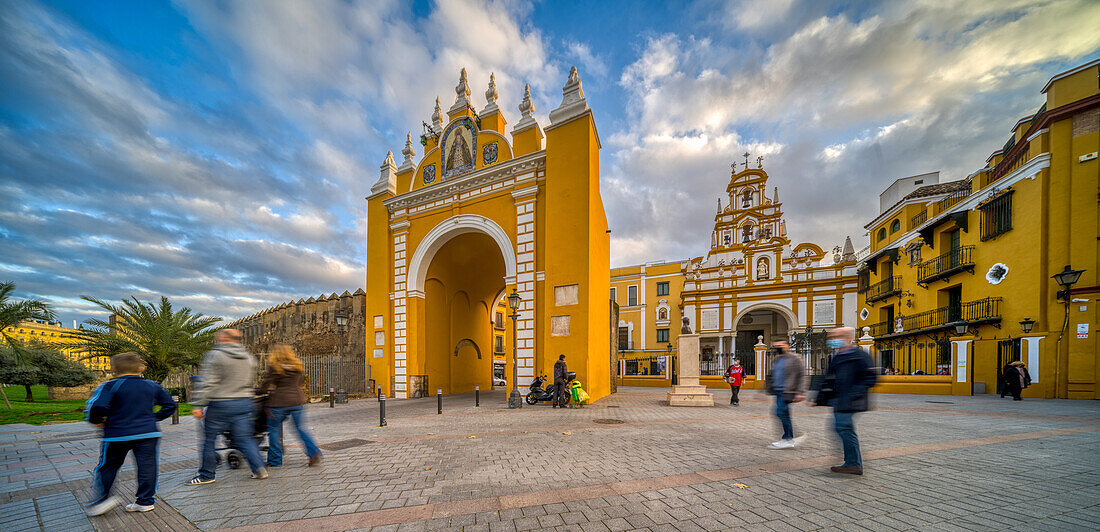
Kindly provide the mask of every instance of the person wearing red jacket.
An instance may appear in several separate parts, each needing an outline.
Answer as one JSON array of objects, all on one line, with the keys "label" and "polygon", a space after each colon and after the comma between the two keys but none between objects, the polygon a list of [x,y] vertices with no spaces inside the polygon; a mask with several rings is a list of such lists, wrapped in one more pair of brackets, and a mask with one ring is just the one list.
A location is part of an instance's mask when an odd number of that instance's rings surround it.
[{"label": "person wearing red jacket", "polygon": [[735,406],[739,406],[739,397],[738,399],[739,390],[743,382],[744,373],[744,369],[740,364],[739,359],[735,357],[732,361],[732,365],[727,369],[724,380],[731,386],[731,398],[730,405]]}]

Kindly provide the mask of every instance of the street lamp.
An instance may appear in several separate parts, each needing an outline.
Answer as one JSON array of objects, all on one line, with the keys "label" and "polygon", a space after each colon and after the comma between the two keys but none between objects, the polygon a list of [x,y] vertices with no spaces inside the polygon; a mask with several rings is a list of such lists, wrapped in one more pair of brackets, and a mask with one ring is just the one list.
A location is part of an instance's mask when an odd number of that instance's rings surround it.
[{"label": "street lamp", "polygon": [[1025,319],[1019,322],[1022,332],[1026,334],[1030,333],[1033,327],[1037,323],[1029,318],[1025,318]]},{"label": "street lamp", "polygon": [[334,312],[334,318],[337,326],[339,337],[339,344],[338,349],[340,361],[341,387],[340,393],[347,394],[346,377],[343,348],[344,344],[343,337],[346,326],[348,322],[348,315],[345,309],[338,308]]},{"label": "street lamp", "polygon": [[509,396],[508,405],[510,409],[522,408],[522,398],[518,388],[518,353],[517,326],[518,310],[522,299],[514,287],[512,291],[507,297],[509,309],[513,312],[509,315],[513,324],[513,369],[512,390]]},{"label": "street lamp", "polygon": [[955,329],[956,334],[959,336],[967,334],[968,322],[960,320],[961,321],[954,322],[953,325]]},{"label": "street lamp", "polygon": [[1078,281],[1084,270],[1074,270],[1067,264],[1063,271],[1051,276],[1064,289],[1056,293],[1056,299],[1061,300],[1065,300],[1068,306],[1070,298],[1070,287]]}]

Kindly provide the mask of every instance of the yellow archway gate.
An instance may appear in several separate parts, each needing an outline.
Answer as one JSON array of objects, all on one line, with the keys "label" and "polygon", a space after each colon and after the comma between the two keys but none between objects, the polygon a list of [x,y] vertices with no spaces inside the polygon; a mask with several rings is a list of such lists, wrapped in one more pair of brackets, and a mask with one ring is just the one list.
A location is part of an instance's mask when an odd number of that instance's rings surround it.
[{"label": "yellow archway gate", "polygon": [[[492,357],[475,356],[493,344],[493,315],[501,295],[515,290],[521,298],[514,338],[520,387],[529,384],[535,375],[549,374],[561,353],[595,399],[610,393],[610,337],[608,333],[609,235],[599,187],[599,138],[575,68],[570,70],[561,105],[550,112],[550,123],[544,130],[534,118],[529,89],[525,89],[519,120],[506,135],[506,120],[497,106],[495,80],[490,76],[486,106],[478,113],[472,104],[465,69],[461,73],[454,103],[444,115],[439,100],[420,143],[426,152],[418,162],[412,136],[407,136],[400,167],[389,152],[367,199],[367,354],[372,374],[385,393],[401,398],[426,388],[454,393],[491,388]],[[511,386],[512,345],[507,346],[507,377]]]}]

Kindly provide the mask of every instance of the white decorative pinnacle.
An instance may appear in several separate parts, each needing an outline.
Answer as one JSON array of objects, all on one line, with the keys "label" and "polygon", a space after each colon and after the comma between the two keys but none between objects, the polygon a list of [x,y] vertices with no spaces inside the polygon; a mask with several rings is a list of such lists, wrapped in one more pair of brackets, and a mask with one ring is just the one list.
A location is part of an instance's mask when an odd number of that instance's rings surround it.
[{"label": "white decorative pinnacle", "polygon": [[398,169],[398,171],[403,171],[414,168],[415,164],[412,158],[417,154],[413,148],[413,144],[411,134],[412,133],[408,131],[405,145],[401,152],[404,156],[404,160],[402,164]]},{"label": "white decorative pinnacle", "polygon": [[380,167],[380,175],[379,179],[371,188],[371,193],[372,197],[381,193],[388,192],[392,194],[396,194],[396,174],[397,170],[392,151],[388,151],[385,159],[383,163]]},{"label": "white decorative pinnacle", "polygon": [[435,103],[434,111],[431,117],[434,131],[437,134],[441,133],[442,129],[442,114],[440,102],[440,98],[437,96]]},{"label": "white decorative pinnacle", "polygon": [[773,203],[777,204],[780,203],[779,198],[778,186],[774,187]]},{"label": "white decorative pinnacle", "polygon": [[461,68],[459,83],[455,86],[456,96],[456,100],[453,106],[449,109],[449,113],[454,113],[462,111],[468,108],[474,109],[469,99],[471,92],[468,84],[466,68]]},{"label": "white decorative pinnacle", "polygon": [[522,101],[518,107],[521,112],[521,119],[518,121],[513,129],[513,134],[534,127],[539,126],[531,114],[535,111],[531,98],[529,84],[525,84],[524,95]]},{"label": "white decorative pinnacle", "polygon": [[491,73],[488,87],[485,93],[487,104],[482,112],[483,114],[495,111],[500,111],[496,101],[499,95],[497,91],[495,80],[495,73]]},{"label": "white decorative pinnacle", "polygon": [[570,69],[569,77],[563,88],[563,99],[559,107],[550,112],[550,117],[551,125],[562,123],[578,116],[589,110],[583,92],[582,84],[575,66]]}]

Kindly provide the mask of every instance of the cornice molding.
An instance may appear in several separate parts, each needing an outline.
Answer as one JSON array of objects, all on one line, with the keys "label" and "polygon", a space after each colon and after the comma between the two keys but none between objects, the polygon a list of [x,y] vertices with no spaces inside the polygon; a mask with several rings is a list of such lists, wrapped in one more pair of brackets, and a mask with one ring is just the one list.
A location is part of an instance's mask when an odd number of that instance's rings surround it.
[{"label": "cornice molding", "polygon": [[460,177],[450,179],[434,185],[424,187],[384,200],[383,203],[391,214],[396,210],[414,207],[456,195],[509,179],[530,171],[544,170],[546,165],[546,154],[544,150],[501,163],[485,169],[475,171]]}]

